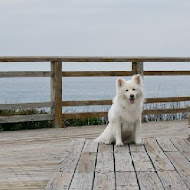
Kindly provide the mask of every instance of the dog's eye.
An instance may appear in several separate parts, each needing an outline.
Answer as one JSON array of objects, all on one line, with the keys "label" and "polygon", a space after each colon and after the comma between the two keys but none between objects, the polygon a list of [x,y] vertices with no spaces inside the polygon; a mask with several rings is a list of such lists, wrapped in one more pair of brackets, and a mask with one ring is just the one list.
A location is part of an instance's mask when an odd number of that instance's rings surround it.
[{"label": "dog's eye", "polygon": [[129,89],[125,90],[128,91],[128,90]]},{"label": "dog's eye", "polygon": [[137,90],[133,88],[133,91]]}]

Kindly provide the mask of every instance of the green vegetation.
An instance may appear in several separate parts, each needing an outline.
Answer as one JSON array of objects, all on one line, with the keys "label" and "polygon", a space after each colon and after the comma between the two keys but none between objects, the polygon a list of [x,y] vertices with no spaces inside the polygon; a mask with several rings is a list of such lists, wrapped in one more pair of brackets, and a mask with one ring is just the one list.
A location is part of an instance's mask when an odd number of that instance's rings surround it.
[{"label": "green vegetation", "polygon": [[[34,129],[47,128],[51,128],[52,126],[52,121],[37,121],[33,122],[28,122],[12,123],[0,124],[0,131],[12,131],[17,130]],[[63,120],[63,124],[67,127],[74,126],[97,125],[106,124],[108,123],[108,118],[106,117],[101,117],[99,118],[95,118],[77,119],[73,119]],[[176,120],[187,119],[187,113],[178,113],[176,114],[163,114],[151,115],[147,115],[142,118],[143,122],[156,121],[161,121]],[[45,114],[49,113],[44,110],[32,109],[24,109],[22,110],[0,110],[0,116],[24,115],[39,114]],[[186,107],[186,103],[155,103],[153,104],[145,104],[144,109],[166,109],[175,108]],[[109,109],[107,106],[105,109],[104,107],[104,111],[108,111]],[[73,113],[76,110],[72,110]]]}]

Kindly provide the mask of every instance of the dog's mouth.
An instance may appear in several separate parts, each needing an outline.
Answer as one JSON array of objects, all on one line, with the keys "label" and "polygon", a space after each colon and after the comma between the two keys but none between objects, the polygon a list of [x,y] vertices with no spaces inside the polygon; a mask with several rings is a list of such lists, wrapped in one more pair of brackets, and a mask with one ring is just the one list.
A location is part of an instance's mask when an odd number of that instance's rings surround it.
[{"label": "dog's mouth", "polygon": [[134,104],[135,99],[133,98],[131,98],[129,99],[131,104]]}]

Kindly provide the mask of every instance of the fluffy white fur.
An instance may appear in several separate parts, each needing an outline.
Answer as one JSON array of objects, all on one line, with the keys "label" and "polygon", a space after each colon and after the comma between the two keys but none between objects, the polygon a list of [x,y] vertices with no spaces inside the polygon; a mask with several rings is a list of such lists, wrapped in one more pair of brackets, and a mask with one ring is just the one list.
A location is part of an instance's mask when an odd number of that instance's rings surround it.
[{"label": "fluffy white fur", "polygon": [[94,140],[97,142],[108,144],[115,142],[117,146],[122,146],[124,142],[125,143],[135,142],[135,144],[140,145],[142,144],[141,135],[141,116],[144,98],[143,85],[143,81],[140,75],[134,75],[131,80],[127,81],[121,78],[118,78],[116,84],[116,89],[117,91],[116,96],[113,101],[113,103],[108,113],[108,117],[109,123],[108,125],[101,135],[97,138]]}]

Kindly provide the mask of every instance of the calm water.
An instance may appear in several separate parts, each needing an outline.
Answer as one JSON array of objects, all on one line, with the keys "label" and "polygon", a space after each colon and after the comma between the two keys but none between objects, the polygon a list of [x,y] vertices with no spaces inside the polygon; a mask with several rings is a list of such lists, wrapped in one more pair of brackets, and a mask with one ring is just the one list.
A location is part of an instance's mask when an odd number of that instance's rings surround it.
[{"label": "calm water", "polygon": [[[50,101],[50,78],[0,78],[0,103],[12,103],[31,102]],[[115,82],[117,77],[81,77],[79,78],[63,78],[63,100],[91,100],[108,99],[112,99],[115,95]],[[158,97],[181,96],[190,96],[190,76],[188,76],[156,77],[148,76],[144,78],[145,93],[146,97]],[[131,70],[131,64],[127,63],[103,63],[105,64],[97,63],[63,63],[63,70],[67,71],[72,70],[116,70]],[[19,71],[26,70],[30,71],[37,70],[49,70],[49,63],[42,64],[36,63],[29,64],[25,63],[0,63],[0,71]],[[190,64],[188,63],[145,63],[145,70],[190,70]],[[129,79],[131,77],[125,77],[125,79]]]}]

